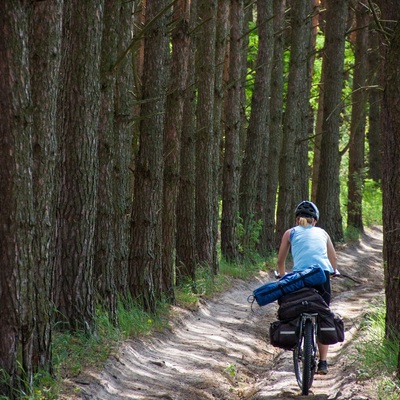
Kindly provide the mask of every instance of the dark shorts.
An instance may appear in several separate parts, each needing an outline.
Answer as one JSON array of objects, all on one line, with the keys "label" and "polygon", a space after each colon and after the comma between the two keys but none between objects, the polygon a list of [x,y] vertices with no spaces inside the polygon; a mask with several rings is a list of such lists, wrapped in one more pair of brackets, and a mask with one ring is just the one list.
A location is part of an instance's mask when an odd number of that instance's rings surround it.
[{"label": "dark shorts", "polygon": [[331,297],[331,290],[330,277],[330,273],[329,271],[325,271],[326,278],[327,278],[324,284],[320,285],[316,285],[314,288],[318,290],[318,291],[321,295],[327,304],[330,305]]}]

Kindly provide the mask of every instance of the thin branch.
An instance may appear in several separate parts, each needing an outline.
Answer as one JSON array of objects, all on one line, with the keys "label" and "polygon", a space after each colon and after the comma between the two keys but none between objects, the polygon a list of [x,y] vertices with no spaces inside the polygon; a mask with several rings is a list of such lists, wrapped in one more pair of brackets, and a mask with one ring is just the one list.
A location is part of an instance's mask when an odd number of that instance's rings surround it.
[{"label": "thin branch", "polygon": [[383,33],[387,42],[390,42],[390,40],[386,32],[383,27],[382,28],[381,22],[377,15],[374,5],[371,0],[368,0],[368,3],[371,11],[373,15],[374,20],[378,28],[377,30]]},{"label": "thin branch", "polygon": [[132,50],[136,43],[138,41],[147,33],[157,20],[163,16],[178,0],[172,0],[169,4],[156,15],[148,24],[143,27],[143,29],[134,36],[130,44],[127,48],[119,57],[115,63],[112,67],[111,70],[115,69],[121,62],[131,50]]}]

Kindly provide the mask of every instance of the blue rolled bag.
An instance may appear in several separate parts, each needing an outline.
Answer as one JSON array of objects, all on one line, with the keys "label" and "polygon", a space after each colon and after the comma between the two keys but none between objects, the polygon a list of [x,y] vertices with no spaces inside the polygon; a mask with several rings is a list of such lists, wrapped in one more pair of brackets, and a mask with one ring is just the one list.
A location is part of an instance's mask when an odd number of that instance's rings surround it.
[{"label": "blue rolled bag", "polygon": [[284,295],[300,289],[304,287],[312,287],[323,284],[327,279],[323,269],[319,264],[315,264],[302,271],[289,273],[275,282],[266,283],[254,290],[252,296],[249,296],[249,302],[253,303],[255,300],[259,306],[263,306],[275,301]]}]

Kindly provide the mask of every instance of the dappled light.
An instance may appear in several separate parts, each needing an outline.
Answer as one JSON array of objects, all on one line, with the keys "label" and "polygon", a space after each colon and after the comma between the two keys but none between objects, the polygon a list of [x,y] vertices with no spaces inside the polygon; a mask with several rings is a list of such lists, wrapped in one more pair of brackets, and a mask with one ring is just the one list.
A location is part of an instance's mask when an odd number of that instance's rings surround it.
[{"label": "dappled light", "polygon": [[[86,397],[107,400],[118,399],[230,399],[286,400],[299,398],[299,391],[293,371],[292,353],[274,348],[269,344],[268,333],[270,323],[276,319],[277,304],[273,303],[263,307],[253,306],[253,312],[246,298],[260,283],[270,280],[271,276],[265,272],[248,282],[238,281],[233,289],[210,300],[201,300],[197,311],[177,310],[167,330],[153,335],[126,341],[115,355],[110,358],[103,372],[89,372],[79,378],[86,383],[79,386]],[[368,311],[368,305],[383,299],[382,239],[381,229],[367,229],[361,240],[338,251],[338,267],[344,275],[332,282],[334,293],[331,309],[343,317],[345,324],[345,341],[331,346],[329,357],[330,371],[327,376],[316,376],[309,398],[320,400],[331,398],[351,400],[355,395],[373,398],[374,383],[358,379],[355,363],[356,356],[355,347],[359,338],[363,315]]]}]

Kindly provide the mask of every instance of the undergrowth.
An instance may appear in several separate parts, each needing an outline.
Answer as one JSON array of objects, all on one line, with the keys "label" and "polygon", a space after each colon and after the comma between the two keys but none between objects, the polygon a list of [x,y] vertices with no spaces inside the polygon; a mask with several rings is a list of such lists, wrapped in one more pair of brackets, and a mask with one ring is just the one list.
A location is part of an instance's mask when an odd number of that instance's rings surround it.
[{"label": "undergrowth", "polygon": [[257,274],[262,270],[272,268],[276,263],[276,255],[272,255],[266,262],[261,256],[255,257],[253,255],[251,259],[246,259],[240,262],[228,262],[221,257],[220,268],[218,275],[213,274],[209,267],[200,266],[196,270],[196,277],[195,282],[188,280],[180,285],[176,291],[176,301],[178,305],[190,308],[196,305],[200,297],[211,297],[216,294],[224,291],[231,287],[235,279],[239,279],[246,280]]},{"label": "undergrowth", "polygon": [[400,338],[393,340],[388,340],[385,336],[385,306],[383,304],[373,306],[364,321],[363,326],[364,337],[360,339],[356,348],[358,352],[359,373],[359,377],[363,379],[373,379],[378,382],[377,389],[378,400],[398,400],[400,397],[400,381],[395,377],[398,359],[399,347]]},{"label": "undergrowth", "polygon": [[[55,326],[53,333],[53,374],[41,371],[34,375],[33,389],[29,393],[17,392],[17,398],[27,400],[52,400],[63,398],[64,387],[62,381],[66,379],[75,378],[86,369],[98,370],[103,368],[111,353],[116,350],[121,342],[129,337],[145,335],[151,332],[161,330],[166,327],[169,314],[169,306],[164,302],[160,302],[154,314],[147,313],[137,304],[132,299],[129,303],[120,301],[118,307],[118,328],[110,322],[107,312],[102,307],[97,307],[96,318],[97,331],[95,335],[88,335],[83,332],[58,331]],[[80,390],[77,386],[71,390],[77,395]],[[5,400],[1,395],[0,400]]]},{"label": "undergrowth", "polygon": [[[112,352],[116,350],[121,342],[130,337],[142,336],[165,329],[168,325],[171,309],[170,305],[165,302],[159,302],[155,313],[146,313],[140,305],[131,300],[130,302],[119,302],[118,311],[118,327],[114,326],[109,320],[107,312],[100,307],[97,307],[96,318],[97,333],[90,336],[82,332],[74,332],[53,330],[53,363],[54,373],[40,372],[35,375],[33,389],[28,393],[19,393],[17,397],[26,400],[51,400],[66,398],[63,393],[66,389],[62,382],[66,379],[70,382],[86,369],[101,370]],[[231,287],[235,279],[246,279],[256,275],[259,271],[277,264],[273,255],[270,260],[266,262],[261,257],[236,263],[230,263],[221,259],[219,275],[214,275],[208,267],[198,267],[195,282],[189,281],[176,288],[176,304],[187,308],[196,307],[201,297],[210,297]],[[67,390],[79,394],[79,387],[69,388]],[[0,400],[4,400],[0,395]]]}]

